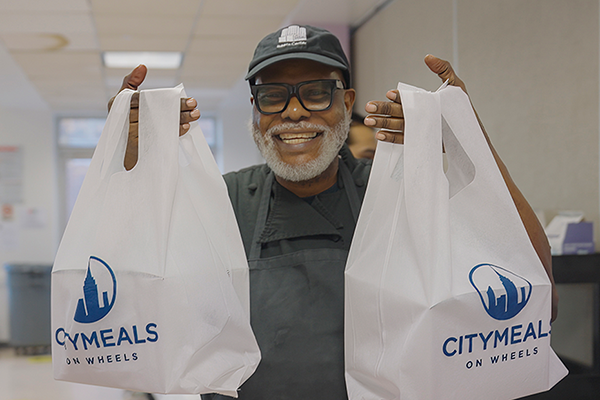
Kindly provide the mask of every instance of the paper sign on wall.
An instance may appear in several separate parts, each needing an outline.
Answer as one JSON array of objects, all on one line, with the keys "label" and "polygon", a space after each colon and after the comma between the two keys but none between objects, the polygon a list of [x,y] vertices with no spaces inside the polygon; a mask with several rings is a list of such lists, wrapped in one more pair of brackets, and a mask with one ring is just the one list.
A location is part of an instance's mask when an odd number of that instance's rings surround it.
[{"label": "paper sign on wall", "polygon": [[0,146],[0,204],[13,203],[21,203],[23,200],[23,157],[21,148],[17,146]]}]

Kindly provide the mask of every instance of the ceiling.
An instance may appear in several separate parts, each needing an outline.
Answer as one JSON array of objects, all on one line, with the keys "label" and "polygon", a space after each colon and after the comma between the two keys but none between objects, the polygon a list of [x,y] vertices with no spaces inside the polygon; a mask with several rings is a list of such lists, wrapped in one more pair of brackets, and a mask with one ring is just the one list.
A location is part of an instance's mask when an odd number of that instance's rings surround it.
[{"label": "ceiling", "polygon": [[180,51],[184,53],[183,65],[177,70],[150,70],[144,87],[168,87],[183,82],[189,95],[197,99],[202,110],[214,110],[232,88],[243,77],[256,44],[265,35],[289,23],[308,23],[325,26],[356,26],[385,1],[377,0],[82,0],[0,0],[0,87],[5,100],[26,103],[36,96],[55,112],[105,112],[107,99],[117,92],[128,70],[107,68],[103,65],[101,54],[105,51]]}]

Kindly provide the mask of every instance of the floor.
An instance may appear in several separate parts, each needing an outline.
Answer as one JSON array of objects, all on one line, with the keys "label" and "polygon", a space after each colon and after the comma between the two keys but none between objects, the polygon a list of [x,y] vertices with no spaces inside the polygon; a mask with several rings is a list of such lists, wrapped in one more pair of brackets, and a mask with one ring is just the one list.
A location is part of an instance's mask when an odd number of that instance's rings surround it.
[{"label": "floor", "polygon": [[[0,350],[0,400],[130,400],[145,400],[144,396],[136,396],[119,389],[115,389],[65,382],[55,381],[52,376],[52,364],[50,355],[39,355],[33,356],[17,355],[13,348],[3,347]],[[199,395],[156,395],[155,400],[200,400]]]},{"label": "floor", "polygon": [[[0,347],[0,400],[142,400],[146,399],[141,396],[136,396],[119,389],[115,389],[57,381],[53,380],[51,359],[49,355],[17,355],[14,349],[7,347]],[[527,398],[533,400],[600,400],[600,376],[587,373],[576,366],[565,363],[572,373],[548,392],[535,395]],[[155,400],[199,400],[199,396],[193,395],[155,395]]]},{"label": "floor", "polygon": [[549,391],[524,398],[530,400],[600,400],[600,375],[597,371],[592,374],[590,370],[583,367],[564,358],[563,362],[570,372],[567,376]]}]

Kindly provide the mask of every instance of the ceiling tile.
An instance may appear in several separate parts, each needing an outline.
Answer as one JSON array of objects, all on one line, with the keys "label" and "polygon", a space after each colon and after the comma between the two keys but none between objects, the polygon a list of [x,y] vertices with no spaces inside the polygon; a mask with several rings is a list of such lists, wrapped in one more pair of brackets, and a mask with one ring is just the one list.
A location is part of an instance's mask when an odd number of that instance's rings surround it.
[{"label": "ceiling tile", "polygon": [[177,0],[173,1],[155,0],[91,0],[90,2],[95,15],[107,14],[116,15],[125,15],[146,16],[150,15],[165,16],[182,16],[195,15],[202,3],[202,0]]},{"label": "ceiling tile", "polygon": [[71,77],[76,78],[80,77],[91,78],[95,78],[101,75],[101,68],[99,60],[100,56],[99,52],[55,52],[53,53],[12,53],[13,58],[23,69],[30,79],[45,78],[45,77],[58,79],[61,77]]},{"label": "ceiling tile", "polygon": [[52,34],[44,33],[6,33],[0,35],[0,39],[10,51],[46,51],[69,50],[98,50],[95,34],[87,33]]},{"label": "ceiling tile", "polygon": [[190,36],[187,33],[178,35],[147,35],[133,34],[111,35],[100,35],[100,48],[104,51],[184,51]]},{"label": "ceiling tile", "polygon": [[11,0],[0,0],[0,11],[15,11],[38,12],[44,12],[48,11],[52,12],[65,11],[89,11],[90,9],[89,4],[87,0],[17,0],[19,1]]},{"label": "ceiling tile", "polygon": [[100,38],[104,35],[152,35],[156,36],[161,35],[190,35],[194,20],[194,14],[182,17],[180,16],[139,16],[117,15],[96,15],[95,19],[97,31]]},{"label": "ceiling tile", "polygon": [[222,56],[246,54],[252,55],[259,40],[253,37],[238,36],[236,37],[214,38],[195,38],[192,42],[188,50],[188,54],[191,56],[213,56],[217,55]]},{"label": "ceiling tile", "polygon": [[295,8],[299,1],[297,0],[255,0],[251,1],[229,0],[205,0],[202,10],[202,17],[227,16],[243,16],[247,18],[255,16],[274,16],[285,17]]},{"label": "ceiling tile", "polygon": [[59,13],[37,12],[2,12],[0,15],[0,33],[55,33],[59,34],[72,33],[81,33],[94,34],[94,25],[90,14],[85,12],[63,12]]},{"label": "ceiling tile", "polygon": [[44,98],[53,109],[58,110],[62,109],[77,110],[83,109],[92,110],[106,109],[107,97],[101,77],[93,78],[68,77],[56,78],[56,77],[32,79],[32,82],[43,95]]},{"label": "ceiling tile", "polygon": [[207,16],[203,15],[196,27],[195,34],[198,37],[222,37],[226,38],[232,36],[238,37],[243,36],[258,37],[259,39],[276,30],[280,27],[284,19],[282,16],[268,16],[262,15],[250,18],[241,15],[225,16]]},{"label": "ceiling tile", "polygon": [[[108,68],[104,67],[104,76],[108,78],[118,78],[121,80],[127,75],[131,72],[131,69],[121,68]],[[160,69],[149,69],[146,77],[174,77],[178,75],[178,70]]]},{"label": "ceiling tile", "polygon": [[77,98],[81,96],[81,93],[86,93],[86,96],[93,96],[104,92],[104,85],[101,79],[89,80],[78,79],[75,83],[73,79],[57,79],[53,78],[51,79],[34,79],[33,83],[49,97],[54,96],[60,96],[71,95]]}]

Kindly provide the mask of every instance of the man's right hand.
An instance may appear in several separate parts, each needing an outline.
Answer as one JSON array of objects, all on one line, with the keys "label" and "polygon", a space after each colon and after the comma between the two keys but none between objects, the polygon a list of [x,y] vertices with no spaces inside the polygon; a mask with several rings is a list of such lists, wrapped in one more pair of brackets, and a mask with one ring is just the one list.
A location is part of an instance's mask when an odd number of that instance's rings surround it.
[{"label": "man's right hand", "polygon": [[[128,170],[132,169],[137,162],[138,156],[138,129],[139,93],[134,93],[131,100],[129,124],[129,131],[127,145],[124,162],[124,167]],[[181,112],[179,136],[184,134],[190,129],[190,123],[199,119],[201,113],[196,109],[197,105],[196,99],[191,98],[181,98]],[[128,75],[123,79],[123,83],[119,91],[120,92],[125,89],[137,90],[144,80],[147,73],[147,67],[144,65],[139,65]],[[116,95],[108,103],[109,112],[116,97]]]}]

